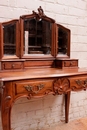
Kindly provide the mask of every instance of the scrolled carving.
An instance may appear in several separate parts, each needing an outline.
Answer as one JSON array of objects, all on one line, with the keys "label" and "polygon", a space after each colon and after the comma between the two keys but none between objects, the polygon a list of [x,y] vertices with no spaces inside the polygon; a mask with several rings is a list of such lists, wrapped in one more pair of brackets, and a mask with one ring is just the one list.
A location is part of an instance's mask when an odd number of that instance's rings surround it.
[{"label": "scrolled carving", "polygon": [[44,16],[45,16],[44,12],[41,6],[38,8],[38,13],[34,11],[33,12],[32,10],[33,14],[37,14],[39,18],[39,21],[43,15]]},{"label": "scrolled carving", "polygon": [[66,78],[60,78],[56,80],[55,79],[53,86],[53,87],[55,94],[61,94],[66,93],[70,91],[71,91],[70,86],[69,80]]},{"label": "scrolled carving", "polygon": [[9,95],[7,96],[6,96],[4,100],[5,106],[5,110],[9,109],[12,97]]},{"label": "scrolled carving", "polygon": [[4,85],[0,88],[5,89],[5,86]]},{"label": "scrolled carving", "polygon": [[11,100],[11,96],[8,96],[4,99],[7,100]]},{"label": "scrolled carving", "polygon": [[41,6],[38,8],[38,13],[39,17],[40,17],[44,16],[44,12]]},{"label": "scrolled carving", "polygon": [[27,99],[29,100],[34,96],[32,94],[28,94]]},{"label": "scrolled carving", "polygon": [[49,94],[55,95],[55,94],[52,89],[47,89],[42,93],[44,94],[39,95],[31,93],[30,92],[27,96],[27,99],[30,100],[32,98],[40,98],[41,96],[41,98],[47,95],[51,95]]},{"label": "scrolled carving", "polygon": [[51,89],[47,89],[44,94],[45,95],[53,94],[54,95],[55,94]]}]

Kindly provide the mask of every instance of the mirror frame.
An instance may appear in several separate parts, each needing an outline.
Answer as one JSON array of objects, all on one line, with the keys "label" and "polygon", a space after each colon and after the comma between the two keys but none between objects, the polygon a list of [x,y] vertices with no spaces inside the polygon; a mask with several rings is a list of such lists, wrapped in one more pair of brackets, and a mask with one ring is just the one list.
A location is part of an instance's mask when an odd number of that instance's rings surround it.
[{"label": "mirror frame", "polygon": [[[20,39],[19,26],[19,20],[17,19],[13,20],[7,22],[4,22],[0,24],[0,49],[1,47],[0,51],[1,49],[0,54],[0,59],[14,59],[14,58],[18,59],[20,56],[20,51],[19,53],[20,45]],[[16,39],[15,41],[16,49],[16,54],[14,55],[4,55],[4,33],[3,26],[10,25],[11,24],[16,24],[16,33],[15,31],[16,37],[15,35]]]}]

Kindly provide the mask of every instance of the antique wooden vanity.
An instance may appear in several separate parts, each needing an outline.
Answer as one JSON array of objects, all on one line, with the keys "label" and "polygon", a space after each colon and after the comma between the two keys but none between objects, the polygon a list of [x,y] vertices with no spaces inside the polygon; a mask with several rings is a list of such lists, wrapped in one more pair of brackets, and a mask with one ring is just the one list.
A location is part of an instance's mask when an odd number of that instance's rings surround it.
[{"label": "antique wooden vanity", "polygon": [[83,69],[78,68],[78,60],[76,59],[70,59],[70,30],[61,25],[56,23],[55,20],[50,18],[45,15],[43,10],[40,6],[38,9],[38,13],[34,11],[31,15],[24,15],[19,17],[21,18],[7,22],[5,22],[0,24],[0,90],[1,96],[0,94],[1,104],[1,112],[2,124],[3,130],[11,130],[11,109],[14,102],[18,99],[22,97],[25,97],[29,99],[34,98],[39,98],[49,94],[56,95],[61,94],[65,94],[65,121],[67,124],[68,120],[69,108],[70,96],[70,92],[73,91],[86,90],[87,86],[87,69]]}]

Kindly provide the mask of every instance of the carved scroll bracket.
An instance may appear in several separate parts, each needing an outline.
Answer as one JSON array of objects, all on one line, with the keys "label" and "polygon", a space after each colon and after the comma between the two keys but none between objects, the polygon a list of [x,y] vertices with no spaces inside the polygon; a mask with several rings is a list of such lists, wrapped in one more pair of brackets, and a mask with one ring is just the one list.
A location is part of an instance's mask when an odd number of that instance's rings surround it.
[{"label": "carved scroll bracket", "polygon": [[11,100],[11,96],[7,96],[5,99],[7,102],[7,100]]},{"label": "carved scroll bracket", "polygon": [[53,87],[55,94],[60,94],[60,95],[68,92],[71,91],[70,86],[69,80],[66,78],[60,78],[56,80],[55,79],[53,86]]},{"label": "carved scroll bracket", "polygon": [[5,110],[9,109],[11,103],[12,97],[9,95],[4,98]]}]

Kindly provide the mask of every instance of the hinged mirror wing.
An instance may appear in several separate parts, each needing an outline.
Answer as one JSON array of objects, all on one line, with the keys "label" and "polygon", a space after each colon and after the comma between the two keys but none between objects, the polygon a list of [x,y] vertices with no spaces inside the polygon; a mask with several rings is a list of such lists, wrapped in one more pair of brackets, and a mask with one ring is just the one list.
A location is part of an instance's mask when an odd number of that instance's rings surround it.
[{"label": "hinged mirror wing", "polygon": [[64,26],[57,24],[56,33],[57,33],[56,38],[56,54],[58,58],[69,58],[70,56],[70,30],[69,29],[64,27]]},{"label": "hinged mirror wing", "polygon": [[1,46],[0,44],[1,48],[1,59],[17,58],[19,57],[19,53],[20,41],[18,40],[20,40],[19,25],[19,20],[13,20],[11,21],[2,23],[0,27],[1,36],[0,34],[1,38],[1,44],[0,42]]}]

